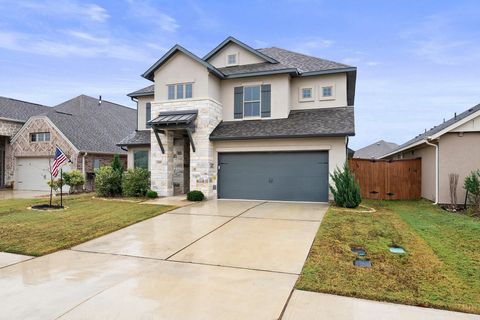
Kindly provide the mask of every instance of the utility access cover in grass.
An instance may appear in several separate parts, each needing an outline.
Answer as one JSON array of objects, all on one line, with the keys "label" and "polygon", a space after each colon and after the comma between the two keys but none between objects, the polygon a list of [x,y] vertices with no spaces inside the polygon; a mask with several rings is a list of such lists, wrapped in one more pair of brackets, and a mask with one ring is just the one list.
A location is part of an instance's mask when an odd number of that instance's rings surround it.
[{"label": "utility access cover in grass", "polygon": [[400,254],[405,254],[406,252],[403,248],[399,247],[390,247],[389,249],[391,253]]},{"label": "utility access cover in grass", "polygon": [[365,267],[370,268],[371,266],[371,261],[369,260],[365,260],[358,259],[354,260],[354,266],[361,267]]}]

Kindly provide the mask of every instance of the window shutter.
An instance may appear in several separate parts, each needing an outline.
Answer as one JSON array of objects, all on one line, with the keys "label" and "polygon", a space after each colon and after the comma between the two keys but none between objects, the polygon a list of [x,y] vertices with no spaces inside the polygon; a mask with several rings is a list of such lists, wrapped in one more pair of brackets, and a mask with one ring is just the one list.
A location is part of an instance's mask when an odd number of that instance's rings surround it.
[{"label": "window shutter", "polygon": [[266,84],[261,86],[261,117],[270,117],[271,115],[271,86],[270,84]]},{"label": "window shutter", "polygon": [[149,128],[152,126],[147,122],[151,120],[151,104],[152,103],[148,102],[146,104],[146,127]]},{"label": "window shutter", "polygon": [[239,119],[243,118],[243,87],[235,87],[234,90],[234,119]]}]

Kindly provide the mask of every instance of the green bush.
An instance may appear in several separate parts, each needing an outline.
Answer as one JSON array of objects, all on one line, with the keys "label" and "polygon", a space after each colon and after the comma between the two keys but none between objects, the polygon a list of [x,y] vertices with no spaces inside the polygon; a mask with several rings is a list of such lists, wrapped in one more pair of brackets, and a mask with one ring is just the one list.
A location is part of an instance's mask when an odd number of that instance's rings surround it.
[{"label": "green bush", "polygon": [[329,187],[333,195],[336,205],[341,207],[352,208],[356,208],[361,202],[361,198],[360,189],[359,185],[355,179],[354,174],[350,170],[346,161],[342,170],[337,168],[331,176],[334,184]]},{"label": "green bush", "polygon": [[145,196],[150,187],[150,178],[149,180],[150,175],[149,171],[143,168],[133,168],[135,169],[130,169],[123,173],[122,182],[122,191],[124,196],[132,197],[136,197]]},{"label": "green bush", "polygon": [[69,193],[73,193],[77,187],[82,186],[85,182],[85,178],[83,174],[78,170],[71,170],[73,171],[63,173],[64,184],[69,186]]},{"label": "green bush", "polygon": [[122,180],[122,173],[113,169],[112,167],[108,166],[104,166],[95,170],[95,185],[96,193],[100,196],[109,197],[121,194]]},{"label": "green bush", "polygon": [[190,201],[200,201],[204,200],[205,196],[204,195],[201,191],[195,190],[194,190],[187,193],[187,199]]},{"label": "green bush", "polygon": [[156,198],[158,197],[158,193],[157,192],[152,190],[148,190],[146,194],[147,197],[150,198]]},{"label": "green bush", "polygon": [[468,193],[468,199],[471,206],[471,213],[474,215],[480,215],[480,170],[476,170],[471,172],[464,180],[464,187]]}]

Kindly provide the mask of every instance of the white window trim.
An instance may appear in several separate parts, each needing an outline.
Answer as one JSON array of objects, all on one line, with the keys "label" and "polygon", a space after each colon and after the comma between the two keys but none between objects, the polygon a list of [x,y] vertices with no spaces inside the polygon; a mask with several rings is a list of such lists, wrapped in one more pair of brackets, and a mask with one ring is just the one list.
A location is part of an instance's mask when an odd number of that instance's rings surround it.
[{"label": "white window trim", "polygon": [[[251,84],[249,85],[244,85],[243,88],[243,119],[252,120],[261,119],[262,105],[261,103],[262,97],[261,85],[259,84]],[[248,102],[255,102],[258,101],[259,103],[259,115],[257,116],[245,116],[245,103]],[[260,93],[259,100],[250,100],[246,101],[245,98],[245,92],[247,91],[244,89],[248,87],[259,87],[260,89]],[[243,120],[241,119],[240,119],[238,120]]]},{"label": "white window trim", "polygon": [[[235,66],[239,65],[239,52],[231,52],[226,54],[226,66]],[[233,63],[229,63],[229,59],[228,59],[230,55],[235,55],[236,57],[236,62],[232,64]]]},{"label": "white window trim", "polygon": [[[299,88],[299,102],[311,102],[315,101],[315,87],[313,86],[304,86]],[[312,91],[312,96],[309,98],[303,98],[303,89],[311,89]]]},{"label": "white window trim", "polygon": [[[192,100],[194,95],[194,83],[193,81],[190,81],[186,82],[172,83],[166,84],[166,92],[167,92],[166,97],[167,99],[165,100],[171,102],[174,101],[179,101]],[[184,86],[183,91],[184,98],[177,98],[177,87],[178,85],[182,85]],[[192,86],[192,97],[189,98],[185,98],[186,94],[186,86],[187,84],[191,84]],[[174,97],[173,99],[169,99],[169,86],[173,86],[172,85],[174,86]]]},{"label": "white window trim", "polygon": [[[320,101],[324,101],[335,100],[336,98],[336,89],[334,84],[330,84],[326,85],[319,85],[319,96],[318,100]],[[331,87],[332,89],[332,95],[330,96],[323,96],[323,88],[326,87]]]}]

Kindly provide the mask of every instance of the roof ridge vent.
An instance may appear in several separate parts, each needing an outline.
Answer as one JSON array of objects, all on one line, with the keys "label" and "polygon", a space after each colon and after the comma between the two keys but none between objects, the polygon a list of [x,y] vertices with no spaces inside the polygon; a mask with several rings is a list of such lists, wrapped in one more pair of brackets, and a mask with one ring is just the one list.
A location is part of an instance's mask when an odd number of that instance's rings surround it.
[{"label": "roof ridge vent", "polygon": [[71,113],[64,112],[56,110],[55,111],[56,113],[68,115],[73,116],[73,114]]}]

